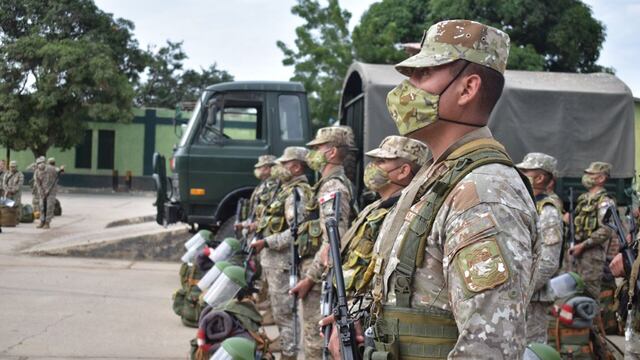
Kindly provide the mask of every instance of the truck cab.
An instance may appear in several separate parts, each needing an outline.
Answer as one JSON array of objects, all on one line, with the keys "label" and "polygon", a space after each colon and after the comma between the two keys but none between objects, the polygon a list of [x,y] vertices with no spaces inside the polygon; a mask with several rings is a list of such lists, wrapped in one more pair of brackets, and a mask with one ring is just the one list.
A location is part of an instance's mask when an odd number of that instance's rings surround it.
[{"label": "truck cab", "polygon": [[170,163],[173,174],[169,178],[166,173],[166,158],[158,153],[154,154],[154,179],[157,190],[157,222],[162,225],[183,222],[195,227],[212,229],[225,234],[232,228],[237,199],[249,198],[258,181],[253,175],[254,165],[261,154],[281,155],[286,146],[304,146],[311,134],[306,94],[302,84],[294,82],[238,82],[219,83],[208,87],[201,95],[174,151]]}]

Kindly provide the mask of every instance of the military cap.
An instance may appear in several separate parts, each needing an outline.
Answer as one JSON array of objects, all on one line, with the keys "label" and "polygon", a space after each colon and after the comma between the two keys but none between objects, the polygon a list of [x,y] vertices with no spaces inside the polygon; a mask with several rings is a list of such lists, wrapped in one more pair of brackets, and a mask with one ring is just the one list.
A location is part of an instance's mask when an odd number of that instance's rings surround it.
[{"label": "military cap", "polygon": [[297,160],[305,162],[306,156],[309,150],[303,147],[291,146],[284,149],[283,155],[276,160],[278,162],[285,162],[293,160]]},{"label": "military cap", "polygon": [[55,164],[55,160],[56,161],[54,157],[51,157],[47,159],[47,163],[50,164]]},{"label": "military cap", "polygon": [[11,162],[10,160],[9,166],[12,167],[17,167],[17,161],[13,160]]},{"label": "military cap", "polygon": [[258,157],[258,161],[254,166],[254,168],[257,168],[268,165],[275,165],[276,156],[272,155],[262,155]]},{"label": "military cap", "polygon": [[592,162],[586,170],[585,168],[585,173],[589,173],[593,174],[604,173],[608,176],[609,176],[612,168],[612,164],[605,162]]},{"label": "military cap", "polygon": [[526,154],[522,162],[516,165],[517,168],[524,170],[531,170],[538,169],[543,170],[555,177],[557,174],[557,159],[549,155],[542,153],[537,152],[534,152]]},{"label": "military cap", "polygon": [[36,164],[44,163],[46,160],[44,156],[41,156],[36,159]]},{"label": "military cap", "polygon": [[314,139],[310,142],[305,145],[310,146],[314,146],[321,145],[327,143],[331,143],[340,146],[355,147],[355,142],[353,132],[351,128],[347,126],[331,126],[329,127],[325,127],[318,130]]},{"label": "military cap", "polygon": [[429,157],[429,149],[423,142],[403,136],[392,135],[386,137],[381,143],[378,148],[368,151],[366,155],[374,158],[391,159],[401,158],[402,159],[413,162],[421,166],[425,164]]},{"label": "military cap", "polygon": [[396,70],[409,77],[415,68],[430,67],[446,64],[461,59],[491,68],[501,73],[505,72],[509,51],[510,36],[500,30],[471,20],[446,20],[432,25],[423,35],[420,52],[396,65]]}]

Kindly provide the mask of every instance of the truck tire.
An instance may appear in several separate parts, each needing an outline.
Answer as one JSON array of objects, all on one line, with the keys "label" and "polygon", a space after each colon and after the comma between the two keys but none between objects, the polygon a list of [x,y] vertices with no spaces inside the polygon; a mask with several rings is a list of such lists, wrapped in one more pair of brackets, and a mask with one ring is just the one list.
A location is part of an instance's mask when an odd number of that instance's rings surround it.
[{"label": "truck tire", "polygon": [[235,233],[234,228],[235,219],[233,216],[225,220],[219,228],[214,237],[214,239],[215,243],[219,243],[223,241],[225,238],[230,237],[235,237]]}]

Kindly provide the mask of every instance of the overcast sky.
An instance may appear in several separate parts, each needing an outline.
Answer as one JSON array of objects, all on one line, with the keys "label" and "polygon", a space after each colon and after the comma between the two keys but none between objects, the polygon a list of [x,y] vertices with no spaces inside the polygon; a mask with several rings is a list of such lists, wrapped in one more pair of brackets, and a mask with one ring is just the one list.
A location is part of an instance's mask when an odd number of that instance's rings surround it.
[{"label": "overcast sky", "polygon": [[[216,61],[219,69],[227,70],[238,80],[288,80],[292,75],[292,67],[282,66],[282,53],[274,44],[280,39],[292,47],[295,37],[294,28],[302,23],[301,19],[291,14],[290,10],[296,0],[236,0],[232,1],[210,0],[94,0],[100,8],[135,23],[135,36],[144,49],[149,45],[163,45],[167,39],[184,42],[183,49],[190,58],[184,62],[187,68],[207,67]],[[640,0],[585,0],[593,9],[594,17],[605,24],[607,35],[598,64],[615,68],[617,74],[632,90],[635,97],[640,97],[640,71],[636,64],[640,59]],[[362,14],[375,0],[340,0],[341,6],[352,13],[351,28],[357,24]],[[416,40],[422,35],[416,34]]]}]

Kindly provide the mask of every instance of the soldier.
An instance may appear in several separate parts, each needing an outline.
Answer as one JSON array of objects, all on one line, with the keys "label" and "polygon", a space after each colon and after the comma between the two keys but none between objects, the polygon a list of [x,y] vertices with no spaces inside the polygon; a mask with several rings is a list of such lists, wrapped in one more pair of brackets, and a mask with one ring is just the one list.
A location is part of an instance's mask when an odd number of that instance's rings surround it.
[{"label": "soldier", "polygon": [[[318,359],[322,357],[322,340],[318,335],[318,323],[321,317],[319,310],[321,293],[320,285],[327,261],[329,247],[327,234],[324,226],[325,214],[319,207],[319,199],[336,192],[341,192],[339,228],[341,234],[344,234],[348,227],[353,196],[351,182],[345,175],[343,163],[349,151],[355,144],[353,133],[347,126],[321,128],[317,131],[315,139],[306,144],[311,148],[305,160],[311,169],[320,173],[322,177],[315,186],[314,208],[309,210],[311,220],[301,224],[298,237],[299,253],[302,260],[300,273],[304,277],[290,292],[295,293],[302,299],[304,320],[304,350],[306,359]],[[331,209],[334,201],[330,200],[323,204],[323,209]]]},{"label": "soldier", "polygon": [[[608,196],[604,186],[609,177],[611,169],[611,164],[604,162],[592,162],[582,178],[582,184],[588,191],[578,196],[575,212],[575,245],[569,249],[569,255],[575,258],[576,266],[575,272],[581,275],[585,283],[585,288],[589,296],[598,302],[606,258],[606,252],[607,246],[613,234],[611,229],[604,225],[602,221],[607,207],[611,206],[615,207],[615,202]],[[565,215],[565,221],[568,222],[568,216]]]},{"label": "soldier", "polygon": [[21,209],[21,192],[24,181],[24,175],[17,168],[17,161],[10,161],[9,171],[5,173],[3,179],[2,183],[2,187],[5,191],[5,196],[15,201],[15,207],[17,207],[19,212]]},{"label": "soldier", "polygon": [[297,359],[297,344],[294,342],[292,304],[293,299],[288,295],[289,287],[289,276],[291,255],[290,250],[292,239],[290,227],[294,220],[294,191],[298,193],[300,201],[297,210],[298,222],[306,221],[307,215],[305,205],[313,201],[313,191],[305,174],[305,160],[307,153],[307,149],[302,147],[287,147],[281,157],[277,159],[278,164],[273,171],[282,183],[282,187],[271,204],[265,209],[265,215],[258,226],[258,231],[265,235],[264,239],[255,241],[251,246],[261,253],[261,264],[269,285],[269,294],[273,315],[278,328],[282,355],[281,359]]},{"label": "soldier", "polygon": [[37,228],[49,229],[51,221],[54,215],[56,192],[56,185],[58,178],[58,173],[55,168],[45,163],[45,158],[42,156],[36,160],[36,169],[34,174],[35,182],[39,196],[40,222]]},{"label": "soldier", "polygon": [[[640,290],[636,286],[640,270],[640,256],[639,252],[640,240],[640,236],[635,242],[635,260],[631,266],[630,273],[625,272],[622,254],[618,254],[614,257],[609,266],[614,277],[623,277],[626,284],[621,288],[628,293],[628,303],[619,305],[628,309],[625,330],[625,359],[636,360],[640,360],[640,301],[637,300],[640,294],[636,293]],[[633,301],[635,296],[635,302]]]},{"label": "soldier", "polygon": [[420,52],[397,65],[396,70],[409,77],[387,95],[387,106],[400,134],[425,142],[433,153],[434,163],[417,174],[385,221],[374,250],[374,282],[371,328],[375,336],[377,357],[391,354],[396,358],[521,358],[526,344],[526,327],[525,312],[531,293],[533,244],[536,240],[536,212],[532,197],[502,145],[495,140],[486,126],[490,114],[501,94],[509,48],[509,36],[497,29],[469,20],[453,20],[434,24],[424,35]]},{"label": "soldier", "polygon": [[553,198],[548,195],[548,187],[554,176],[556,169],[557,159],[542,153],[529,153],[517,166],[527,177],[531,184],[535,198],[537,212],[539,216],[538,221],[538,230],[541,248],[537,259],[536,278],[534,289],[534,294],[527,310],[527,343],[546,343],[548,324],[547,314],[555,299],[544,291],[547,282],[556,272],[560,265],[560,257],[562,250],[562,244],[563,226],[561,209]]},{"label": "soldier", "polygon": [[3,181],[2,180],[6,171],[6,164],[5,160],[1,159],[0,160],[0,197],[3,197],[4,195],[4,190],[2,184]]}]

